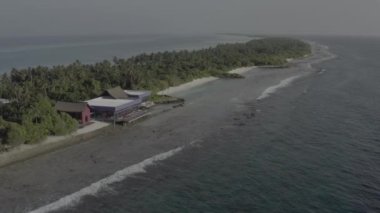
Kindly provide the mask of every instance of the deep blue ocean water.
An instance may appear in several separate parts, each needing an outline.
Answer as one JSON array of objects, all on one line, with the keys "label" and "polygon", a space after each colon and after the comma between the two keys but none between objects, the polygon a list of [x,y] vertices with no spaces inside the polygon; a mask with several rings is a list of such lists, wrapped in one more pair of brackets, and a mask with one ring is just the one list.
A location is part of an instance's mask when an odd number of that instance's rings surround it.
[{"label": "deep blue ocean water", "polygon": [[[87,197],[77,206],[61,212],[211,212],[219,213],[228,212],[340,212],[380,212],[380,59],[380,39],[370,38],[337,38],[311,38],[318,42],[330,46],[331,51],[338,55],[338,58],[315,66],[326,71],[322,73],[316,73],[297,81],[290,86],[279,91],[271,97],[259,102],[246,103],[247,108],[245,113],[253,112],[257,114],[255,118],[244,120],[244,125],[229,126],[227,131],[222,129],[206,137],[200,146],[189,148],[169,159],[149,168],[146,173],[135,176],[113,186],[114,193],[106,192],[94,197]],[[240,113],[234,116],[244,119],[244,115]]]}]

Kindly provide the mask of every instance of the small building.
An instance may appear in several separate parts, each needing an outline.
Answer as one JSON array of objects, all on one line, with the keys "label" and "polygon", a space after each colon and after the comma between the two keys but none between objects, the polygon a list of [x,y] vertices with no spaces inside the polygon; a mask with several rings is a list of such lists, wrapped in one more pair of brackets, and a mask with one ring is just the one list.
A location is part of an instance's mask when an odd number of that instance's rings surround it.
[{"label": "small building", "polygon": [[102,95],[103,97],[107,97],[115,99],[139,99],[144,102],[144,101],[148,101],[151,95],[151,93],[150,91],[142,90],[123,90],[121,87],[117,86],[119,87],[112,88],[105,91],[104,92]]},{"label": "small building", "polygon": [[102,94],[103,97],[107,97],[111,99],[127,99],[129,98],[126,92],[119,86],[114,88],[108,89]]},{"label": "small building", "polygon": [[86,101],[91,108],[95,113],[99,115],[99,113],[103,117],[111,117],[117,115],[127,114],[139,108],[140,104],[141,104],[141,100],[137,99],[113,99],[106,96],[102,96],[97,98]]},{"label": "small building", "polygon": [[91,112],[90,108],[88,104],[84,102],[72,103],[74,102],[57,102],[55,106],[55,109],[60,112],[64,112],[68,114],[75,119],[79,121],[80,124],[86,124],[90,122],[91,118]]},{"label": "small building", "polygon": [[96,118],[101,120],[117,122],[124,121],[141,114],[146,113],[140,108],[144,107],[141,105],[148,100],[151,94],[150,91],[146,91],[138,90],[140,91],[130,90],[124,90],[120,87],[116,87],[114,88],[108,89],[99,97],[86,101],[91,108]]},{"label": "small building", "polygon": [[143,102],[148,101],[151,95],[151,92],[150,91],[140,90],[124,90],[124,91],[128,96],[130,98],[139,99]]}]

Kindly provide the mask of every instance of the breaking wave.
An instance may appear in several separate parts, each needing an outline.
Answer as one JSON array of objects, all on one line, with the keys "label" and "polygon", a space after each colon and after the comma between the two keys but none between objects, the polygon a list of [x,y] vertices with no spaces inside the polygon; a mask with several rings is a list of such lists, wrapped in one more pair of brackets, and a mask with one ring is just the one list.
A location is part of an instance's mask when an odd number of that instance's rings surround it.
[{"label": "breaking wave", "polygon": [[268,97],[274,93],[278,90],[285,87],[289,86],[293,81],[303,76],[304,75],[296,75],[283,80],[278,84],[270,87],[265,90],[256,100],[260,100],[264,99]]},{"label": "breaking wave", "polygon": [[[145,168],[149,166],[154,164],[155,162],[164,160],[182,151],[186,147],[184,146],[178,148],[170,150],[170,151],[156,155],[139,163],[133,165],[120,170],[115,173],[88,186],[72,194],[66,196],[54,202],[34,210],[29,213],[44,213],[58,210],[65,207],[73,206],[79,202],[84,196],[95,195],[101,191],[107,189],[112,184],[120,182],[124,180],[128,177],[134,174],[138,173],[142,173],[146,171]],[[193,143],[189,144],[192,145]]]}]

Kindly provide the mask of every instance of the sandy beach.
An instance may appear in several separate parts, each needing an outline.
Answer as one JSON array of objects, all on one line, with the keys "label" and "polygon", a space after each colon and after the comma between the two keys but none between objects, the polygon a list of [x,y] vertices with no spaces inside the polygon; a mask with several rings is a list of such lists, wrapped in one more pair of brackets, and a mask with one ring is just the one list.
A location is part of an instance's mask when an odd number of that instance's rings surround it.
[{"label": "sandy beach", "polygon": [[[158,92],[157,94],[162,95],[174,95],[177,93],[184,91],[203,85],[212,81],[218,80],[220,78],[214,77],[206,77],[202,78],[196,79],[190,82],[182,84],[178,86],[172,87],[170,87],[164,90]],[[239,74],[243,74],[255,68],[257,68],[256,66],[253,66],[249,67],[244,67],[235,69],[228,72],[229,73],[234,74],[232,73]]]},{"label": "sandy beach", "polygon": [[[161,94],[168,94],[181,97],[186,99],[186,105],[155,116],[129,127],[118,128],[113,131],[79,144],[62,149],[21,162],[0,169],[0,212],[27,212],[37,210],[34,212],[46,212],[55,208],[43,208],[64,203],[60,207],[79,201],[84,195],[93,193],[91,186],[95,186],[96,192],[110,186],[121,178],[125,178],[134,172],[124,173],[129,171],[144,172],[144,167],[164,158],[176,153],[181,149],[196,143],[201,143],[203,138],[213,132],[219,131],[219,124],[231,122],[234,115],[244,112],[258,100],[262,101],[268,98],[282,88],[291,85],[293,81],[315,72],[311,64],[317,63],[336,57],[328,52],[328,48],[313,43],[314,54],[308,58],[291,61],[292,66],[284,69],[262,69],[253,67],[243,68],[231,71],[244,75],[246,79],[224,80],[210,77],[210,78],[199,79],[189,83],[162,91]],[[152,155],[157,157],[148,162],[143,160],[152,159]],[[171,153],[171,149],[178,151]],[[77,192],[82,189],[81,193]],[[61,199],[61,203],[57,202]]]}]

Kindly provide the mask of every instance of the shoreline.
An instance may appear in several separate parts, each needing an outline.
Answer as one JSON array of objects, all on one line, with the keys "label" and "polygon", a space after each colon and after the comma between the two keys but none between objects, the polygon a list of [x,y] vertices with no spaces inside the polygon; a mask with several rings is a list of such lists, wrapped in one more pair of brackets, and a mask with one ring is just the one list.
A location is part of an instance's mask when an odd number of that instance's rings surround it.
[{"label": "shoreline", "polygon": [[48,136],[46,139],[39,143],[30,145],[24,144],[2,153],[0,153],[0,168],[41,155],[64,147],[72,145],[83,140],[89,139],[97,136],[100,132],[105,130],[111,124],[103,122],[95,121],[94,123],[88,126],[79,129],[73,133],[68,135],[60,136]]},{"label": "shoreline", "polygon": [[[212,77],[206,77],[195,79],[189,82],[185,83],[175,86],[167,88],[158,92],[157,94],[160,95],[171,95],[175,93],[186,91],[195,87],[197,87],[210,82],[217,80],[221,79],[220,78],[210,76]],[[253,66],[249,67],[242,67],[238,68],[228,71],[228,73],[235,74],[243,74],[255,68],[257,68],[257,66]]]},{"label": "shoreline", "polygon": [[[52,151],[69,146],[74,145],[82,140],[85,140],[97,136],[96,132],[101,131],[105,129],[111,125],[111,124],[104,122],[94,121],[94,123],[80,129],[68,135],[60,136],[48,136],[46,139],[39,143],[30,145],[24,144],[14,148],[9,151],[0,152],[0,168],[22,161],[27,160]],[[157,93],[159,95],[171,95],[175,93],[181,92],[185,92],[192,89],[203,85],[216,80],[221,80],[217,77],[205,77],[203,78],[199,78],[189,82],[178,85],[179,86],[170,87]],[[243,74],[254,69],[258,67],[252,66],[250,67],[246,67],[236,68],[227,72],[230,73]]]},{"label": "shoreline", "polygon": [[[245,109],[240,106],[247,102],[254,102],[267,89],[288,78],[298,75],[306,75],[316,70],[311,67],[313,60],[319,60],[325,56],[324,50],[317,50],[323,52],[315,52],[307,58],[296,60],[291,63],[297,66],[284,69],[254,69],[242,68],[236,72],[242,72],[247,78],[241,81],[217,81],[211,84],[199,84],[195,93],[191,93],[194,87],[184,86],[171,93],[188,99],[189,103],[185,107],[174,109],[169,113],[158,114],[133,126],[119,130],[114,130],[111,134],[99,136],[82,143],[52,152],[23,162],[0,168],[0,202],[4,204],[2,208],[8,212],[25,212],[49,205],[63,198],[102,180],[110,180],[116,172],[138,165],[154,156],[191,144],[195,141],[201,141],[210,132],[219,130],[218,125],[229,119],[231,115]],[[80,201],[81,197],[76,197],[67,204]],[[23,198],[20,194],[29,194],[28,198]],[[104,184],[99,186],[101,190],[108,185]]]}]

